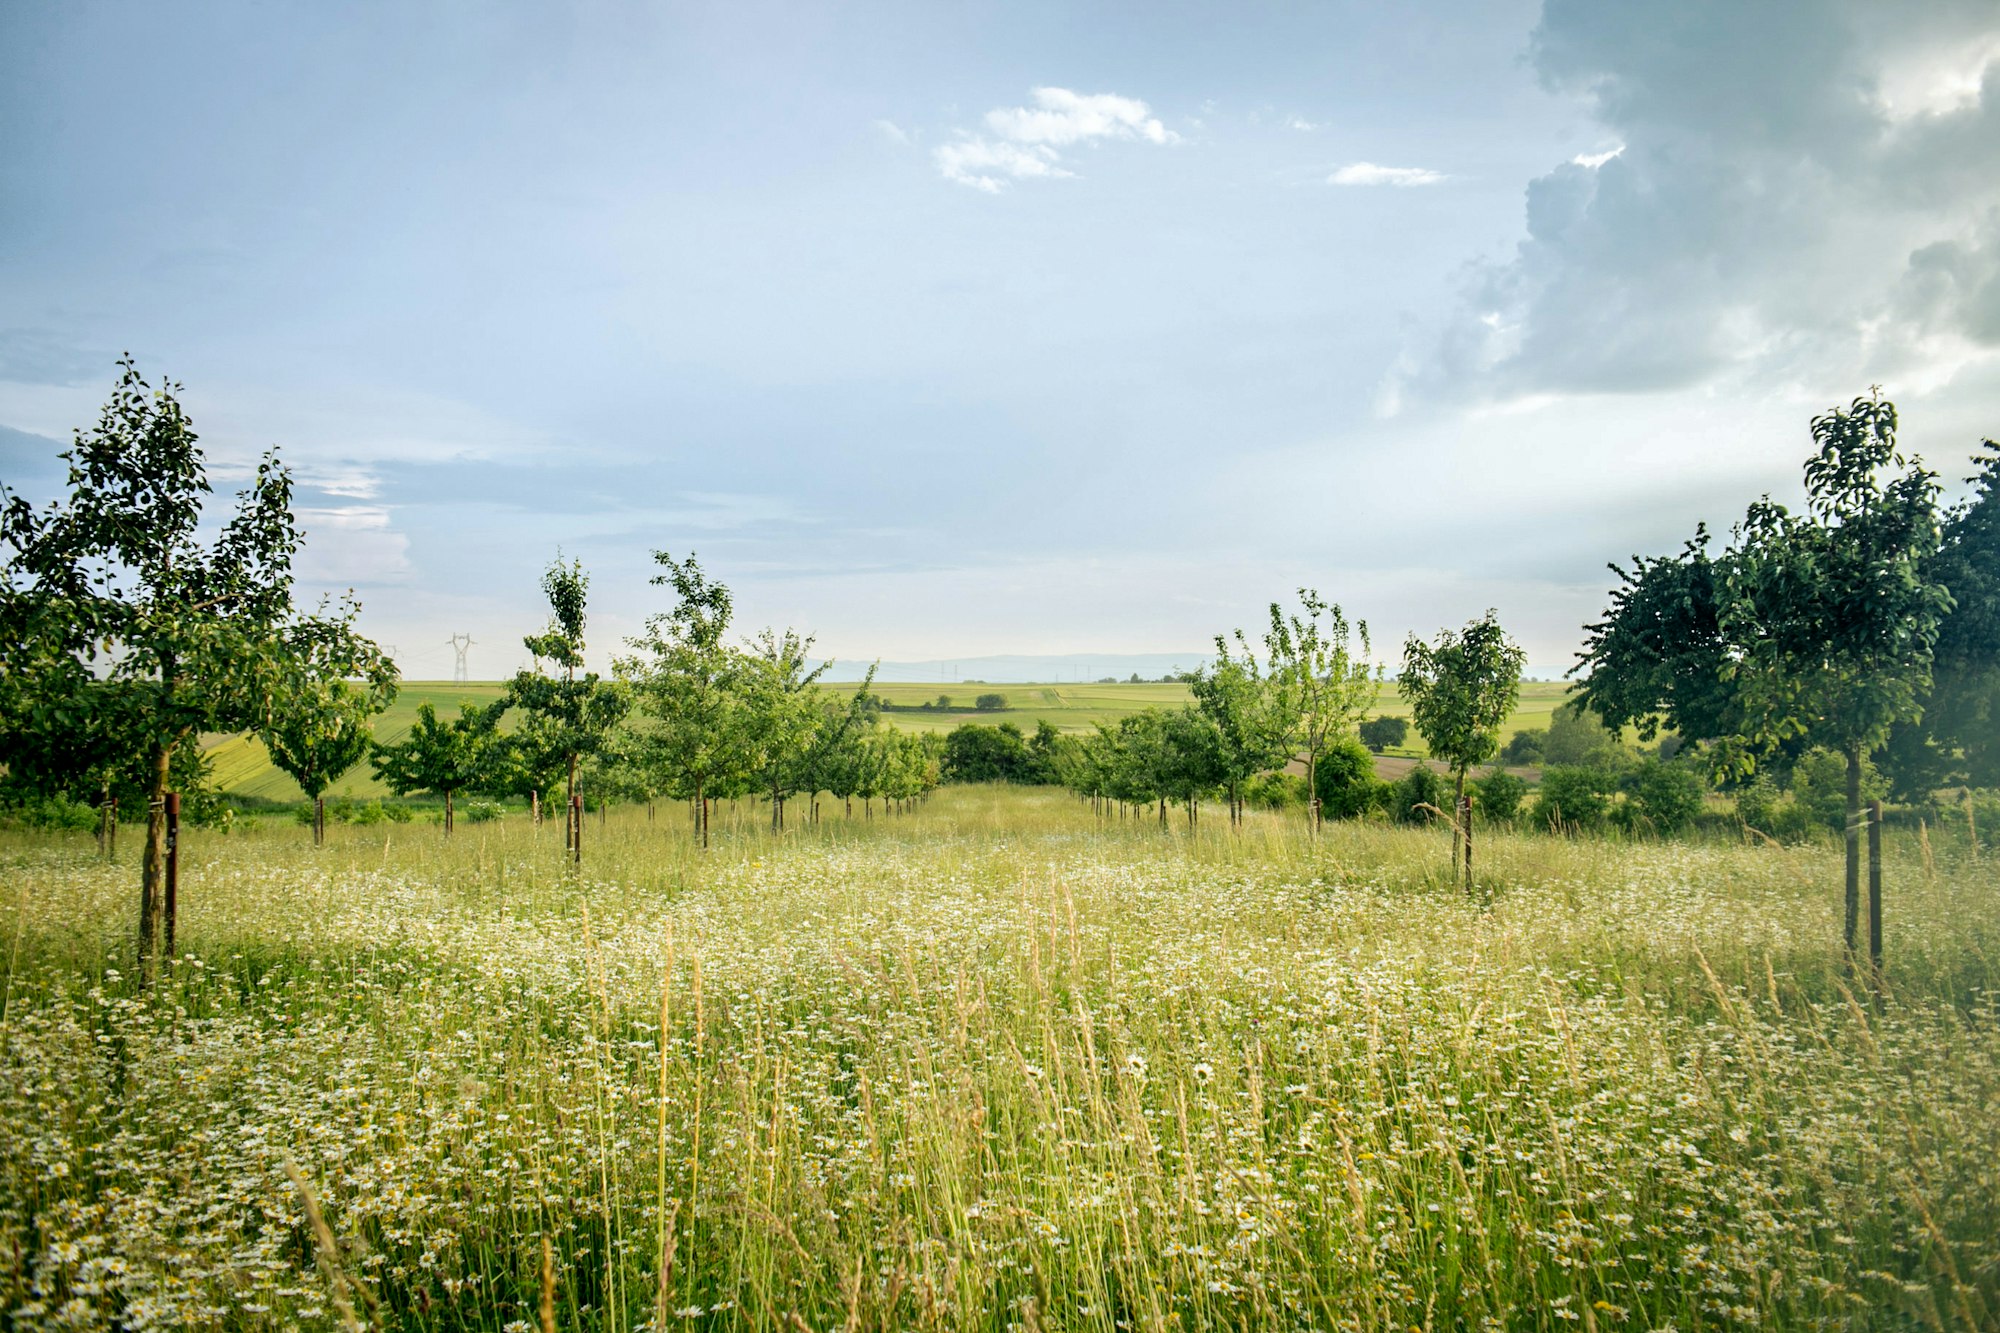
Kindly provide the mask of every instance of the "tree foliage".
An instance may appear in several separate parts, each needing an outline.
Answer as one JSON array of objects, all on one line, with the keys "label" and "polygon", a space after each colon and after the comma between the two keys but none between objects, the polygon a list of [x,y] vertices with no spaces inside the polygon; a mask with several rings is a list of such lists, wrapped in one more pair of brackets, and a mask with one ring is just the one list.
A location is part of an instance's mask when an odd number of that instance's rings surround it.
[{"label": "tree foliage", "polygon": [[[181,755],[205,734],[264,730],[290,705],[289,692],[301,678],[358,678],[377,691],[393,680],[393,665],[352,626],[358,609],[351,601],[302,617],[292,606],[292,561],[304,538],[291,505],[292,480],[275,450],[266,454],[212,541],[204,532],[210,486],[199,439],[171,381],[153,389],[128,357],[94,428],[76,433],[67,460],[67,495],[39,509],[0,487],[0,637],[9,647],[0,682],[0,758],[17,778],[42,777],[57,787],[102,783],[119,769],[142,771],[150,819],[141,883],[139,950],[143,962],[154,951],[165,846],[164,801]],[[312,669],[301,670],[300,653],[311,653]]]}]

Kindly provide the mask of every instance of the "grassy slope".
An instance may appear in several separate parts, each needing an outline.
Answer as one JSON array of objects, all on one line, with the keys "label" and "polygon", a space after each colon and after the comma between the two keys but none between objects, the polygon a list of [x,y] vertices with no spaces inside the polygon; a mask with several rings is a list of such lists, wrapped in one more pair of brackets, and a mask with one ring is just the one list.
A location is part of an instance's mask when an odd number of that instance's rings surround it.
[{"label": "grassy slope", "polygon": [[[967,722],[1012,722],[1031,733],[1045,719],[1066,732],[1081,732],[1151,707],[1176,707],[1189,701],[1188,689],[1182,684],[988,684],[952,683],[881,683],[873,689],[893,706],[915,707],[949,694],[953,709],[917,712],[895,709],[885,715],[890,724],[907,731],[945,732]],[[248,737],[217,738],[208,751],[223,790],[285,802],[303,799],[295,783],[271,764],[262,744]],[[444,715],[462,701],[489,704],[505,690],[502,682],[406,682],[395,704],[377,721],[376,736],[389,744],[406,736],[421,703],[430,702]],[[1569,687],[1556,683],[1529,683],[1523,685],[1521,701],[1503,731],[1547,728],[1549,716]],[[386,794],[365,763],[334,785],[330,794],[364,798]],[[1408,715],[1408,708],[1390,685],[1373,714]],[[977,713],[970,705],[983,693],[1001,693],[1008,702],[1004,710]],[[846,685],[827,688],[844,692],[854,688]]]}]

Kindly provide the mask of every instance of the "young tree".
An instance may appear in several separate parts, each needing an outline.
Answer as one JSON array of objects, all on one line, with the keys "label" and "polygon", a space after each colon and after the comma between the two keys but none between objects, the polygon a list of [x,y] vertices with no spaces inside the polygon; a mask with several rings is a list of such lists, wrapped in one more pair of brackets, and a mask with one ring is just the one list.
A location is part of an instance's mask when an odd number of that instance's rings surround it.
[{"label": "young tree", "polygon": [[[1939,629],[1953,601],[1934,564],[1940,541],[1937,477],[1896,450],[1897,409],[1877,394],[1815,418],[1810,429],[1818,451],[1805,465],[1806,513],[1797,516],[1767,499],[1751,505],[1732,552],[1721,616],[1723,631],[1741,651],[1732,668],[1749,740],[1768,747],[1796,737],[1842,754],[1848,771],[1844,939],[1851,955],[1858,947],[1862,767],[1865,757],[1887,739],[1894,724],[1921,718]],[[1879,952],[1879,904],[1871,903],[1871,955]]]},{"label": "young tree", "polygon": [[372,719],[392,702],[397,689],[394,678],[360,684],[310,668],[310,658],[304,658],[305,667],[287,689],[285,704],[258,733],[275,765],[294,779],[313,805],[314,844],[323,843],[325,826],[324,790],[367,756],[372,738]]},{"label": "young tree", "polygon": [[1371,752],[1380,753],[1388,748],[1402,746],[1406,741],[1409,728],[1408,720],[1400,717],[1383,715],[1360,723],[1357,733],[1359,739]]},{"label": "young tree", "polygon": [[643,634],[627,641],[634,653],[616,664],[620,678],[631,686],[637,707],[649,725],[642,734],[650,761],[660,773],[662,787],[694,801],[697,834],[704,849],[709,845],[709,801],[738,783],[747,769],[743,683],[747,668],[741,654],[725,643],[733,606],[727,587],[705,575],[693,555],[678,563],[666,551],[656,551],[653,558],[666,570],[651,581],[657,586],[671,586],[678,600],[671,611],[648,617]]},{"label": "young tree", "polygon": [[565,809],[573,807],[579,761],[599,751],[626,713],[627,700],[615,682],[602,680],[593,672],[578,673],[584,662],[588,578],[578,561],[565,564],[559,556],[543,574],[542,588],[551,608],[551,620],[543,633],[524,637],[524,644],[538,661],[547,658],[563,673],[558,678],[536,670],[516,673],[505,699],[505,706],[521,708],[528,720],[510,741],[522,750],[521,767],[536,774],[560,768],[565,776]]},{"label": "young tree", "polygon": [[67,497],[39,509],[0,487],[0,544],[7,552],[0,578],[0,640],[8,644],[3,729],[49,740],[74,731],[101,760],[140,758],[145,772],[149,813],[138,929],[141,975],[146,975],[158,939],[166,844],[165,802],[178,758],[205,733],[253,731],[265,726],[281,708],[301,638],[318,643],[321,661],[340,675],[376,680],[392,674],[377,647],[352,628],[358,608],[349,601],[330,614],[300,617],[292,606],[292,561],[303,539],[291,507],[291,476],[274,451],[266,454],[214,541],[204,543],[202,529],[209,486],[199,439],[171,381],[154,390],[127,357],[111,399],[90,432],[78,431],[68,453]]},{"label": "young tree", "polygon": [[500,707],[480,708],[472,703],[461,703],[458,717],[440,723],[432,703],[419,704],[417,720],[402,742],[374,745],[370,763],[379,779],[399,795],[422,791],[442,795],[445,803],[443,829],[448,837],[454,829],[454,795],[461,790],[484,788],[491,774],[490,763],[495,748]]},{"label": "young tree", "polygon": [[1525,653],[1505,635],[1491,609],[1483,618],[1470,622],[1462,632],[1442,631],[1433,645],[1411,634],[1406,642],[1399,689],[1411,705],[1413,725],[1425,739],[1432,756],[1445,762],[1454,773],[1453,838],[1454,875],[1458,874],[1463,861],[1467,890],[1471,888],[1470,857],[1462,855],[1469,830],[1461,824],[1466,773],[1499,751],[1499,729],[1517,702]]},{"label": "young tree", "polygon": [[824,717],[814,685],[832,664],[829,660],[809,669],[813,637],[766,629],[753,641],[744,659],[743,688],[746,753],[750,776],[771,803],[771,828],[776,833],[784,828],[784,805],[789,795],[802,787],[809,775],[810,761]]},{"label": "young tree", "polygon": [[1382,669],[1370,665],[1371,643],[1366,621],[1350,623],[1339,605],[1326,602],[1314,589],[1300,588],[1301,613],[1285,614],[1276,602],[1270,606],[1271,627],[1265,638],[1277,720],[1276,734],[1284,739],[1288,756],[1303,748],[1307,761],[1308,817],[1310,827],[1316,834],[1321,823],[1317,781],[1318,759],[1331,737],[1345,732],[1377,701],[1382,681]]},{"label": "young tree", "polygon": [[1263,673],[1241,630],[1234,635],[1238,650],[1233,654],[1226,636],[1216,635],[1216,657],[1213,665],[1193,672],[1188,681],[1195,703],[1215,728],[1220,785],[1226,792],[1232,828],[1242,822],[1241,786],[1252,777],[1283,766],[1291,756],[1288,732],[1290,723],[1280,695]]}]

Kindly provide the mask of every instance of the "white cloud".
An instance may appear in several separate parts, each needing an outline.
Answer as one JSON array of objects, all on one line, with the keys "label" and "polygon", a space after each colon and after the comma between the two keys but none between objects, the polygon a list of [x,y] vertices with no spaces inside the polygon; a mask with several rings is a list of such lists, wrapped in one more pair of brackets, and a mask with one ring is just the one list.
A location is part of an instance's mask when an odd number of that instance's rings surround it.
[{"label": "white cloud", "polygon": [[932,152],[940,173],[948,180],[990,193],[997,193],[1011,180],[1074,176],[1063,164],[1062,150],[1100,140],[1138,141],[1165,146],[1179,141],[1179,136],[1164,126],[1143,101],[1112,94],[1080,94],[1063,88],[1039,87],[1031,90],[1033,106],[994,109],[984,116],[985,134],[966,133]]},{"label": "white cloud", "polygon": [[872,122],[874,128],[885,137],[900,145],[908,145],[911,141],[910,135],[892,121],[887,119],[877,119]]},{"label": "white cloud", "polygon": [[1380,186],[1409,187],[1435,184],[1447,179],[1442,173],[1423,168],[1383,166],[1364,161],[1347,165],[1335,171],[1328,179],[1329,184],[1345,186]]},{"label": "white cloud", "polygon": [[1286,122],[1286,127],[1293,130],[1303,132],[1314,131],[1322,127],[1317,124],[1297,115],[1293,115]]},{"label": "white cloud", "polygon": [[1571,159],[1571,164],[1594,170],[1601,167],[1610,161],[1620,156],[1625,150],[1625,146],[1621,144],[1611,149],[1593,154],[1579,154]]}]

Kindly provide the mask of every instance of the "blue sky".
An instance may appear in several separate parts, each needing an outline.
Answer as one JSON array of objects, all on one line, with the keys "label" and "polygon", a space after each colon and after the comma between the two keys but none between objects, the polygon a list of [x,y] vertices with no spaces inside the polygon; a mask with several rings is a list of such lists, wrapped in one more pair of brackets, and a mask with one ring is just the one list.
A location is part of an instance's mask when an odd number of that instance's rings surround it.
[{"label": "blue sky", "polygon": [[475,675],[512,671],[542,617],[535,581],[559,546],[593,573],[595,657],[662,603],[646,582],[650,550],[694,551],[735,589],[743,625],[795,624],[843,659],[1189,650],[1308,583],[1372,622],[1379,647],[1497,608],[1538,664],[1561,666],[1605,598],[1604,561],[1675,546],[1700,518],[1725,528],[1759,492],[1793,492],[1812,414],[1880,383],[1903,407],[1907,442],[1953,478],[1979,435],[2000,433],[2000,12],[1990,4],[1548,2],[1424,6],[670,5],[7,5],[0,24],[0,476],[31,496],[52,493],[56,451],[106,396],[120,350],[174,379],[225,472],[277,443],[302,478],[308,590],[356,588],[371,628],[419,678],[449,672],[448,632],[471,631]]}]

